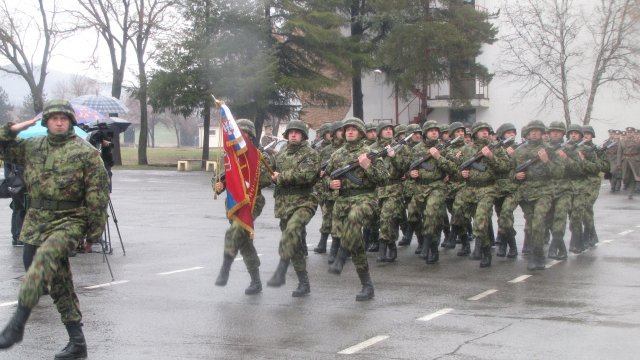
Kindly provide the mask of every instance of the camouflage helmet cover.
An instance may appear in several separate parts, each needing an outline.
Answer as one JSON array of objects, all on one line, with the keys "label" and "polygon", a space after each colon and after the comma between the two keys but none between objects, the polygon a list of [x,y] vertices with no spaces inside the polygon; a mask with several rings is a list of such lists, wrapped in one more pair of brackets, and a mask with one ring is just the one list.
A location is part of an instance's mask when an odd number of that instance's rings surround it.
[{"label": "camouflage helmet cover", "polygon": [[583,133],[587,133],[587,132],[591,133],[593,138],[597,137],[596,136],[595,131],[592,126],[588,125],[583,125],[582,128]]},{"label": "camouflage helmet cover", "polygon": [[544,134],[546,129],[546,128],[543,122],[539,120],[532,120],[527,124],[527,128],[529,132],[534,129],[536,129],[541,130]]},{"label": "camouflage helmet cover", "polygon": [[335,122],[330,124],[330,133],[332,137],[334,137],[336,131],[342,128],[342,121],[337,121]]},{"label": "camouflage helmet cover", "polygon": [[426,136],[426,134],[430,129],[434,129],[435,128],[439,130],[439,132],[441,132],[440,125],[437,121],[433,120],[429,120],[425,122],[422,128],[423,137],[424,136]]},{"label": "camouflage helmet cover", "polygon": [[584,136],[584,133],[581,126],[578,124],[570,124],[567,129],[567,133],[568,135],[571,131],[575,131],[577,132],[582,136]]},{"label": "camouflage helmet cover", "polygon": [[445,133],[449,134],[448,133],[449,126],[446,124],[441,124],[439,127],[440,133],[441,135]]},{"label": "camouflage helmet cover", "polygon": [[460,122],[455,122],[451,124],[450,125],[448,130],[450,136],[454,136],[454,134],[456,130],[461,128],[465,130],[465,133],[467,133],[467,129],[466,129],[465,125]]},{"label": "camouflage helmet cover", "polygon": [[379,138],[381,137],[381,133],[384,128],[391,127],[392,130],[395,137],[396,132],[396,128],[395,130],[393,123],[392,125],[390,121],[381,121],[377,126],[377,137]]},{"label": "camouflage helmet cover", "polygon": [[402,124],[400,124],[395,126],[394,133],[396,135],[398,135],[406,133],[406,126]]},{"label": "camouflage helmet cover", "polygon": [[331,127],[332,123],[325,123],[321,125],[317,132],[322,138],[326,133],[330,132]]},{"label": "camouflage helmet cover", "polygon": [[377,132],[377,127],[375,123],[371,122],[369,122],[365,124],[365,128],[367,132],[372,130],[376,130]]},{"label": "camouflage helmet cover", "polygon": [[239,129],[244,131],[246,132],[253,137],[257,136],[256,135],[255,126],[250,120],[246,119],[238,119],[236,122],[238,126]]},{"label": "camouflage helmet cover", "polygon": [[345,131],[348,126],[353,126],[357,128],[358,130],[362,135],[362,137],[366,137],[366,130],[364,122],[361,119],[353,117],[353,118],[346,119],[342,125],[343,132],[344,131]]},{"label": "camouflage helmet cover", "polygon": [[564,122],[560,121],[554,121],[550,123],[549,128],[548,126],[549,131],[555,130],[557,131],[561,131],[564,133],[566,133],[566,127]]},{"label": "camouflage helmet cover", "polygon": [[286,138],[288,138],[288,132],[291,130],[297,130],[301,131],[304,137],[303,141],[304,140],[308,139],[308,130],[307,126],[303,121],[299,120],[293,120],[289,122],[283,135]]},{"label": "camouflage helmet cover", "polygon": [[472,129],[471,133],[472,137],[475,137],[476,133],[481,129],[486,128],[490,133],[494,131],[493,130],[491,126],[486,122],[482,121],[478,121],[480,122],[477,122],[472,125]]},{"label": "camouflage helmet cover", "polygon": [[411,134],[418,132],[418,133],[422,133],[422,131],[419,124],[415,124],[409,124],[406,129],[407,133],[413,133]]},{"label": "camouflage helmet cover", "polygon": [[68,116],[70,121],[73,126],[77,126],[76,114],[71,103],[63,99],[54,99],[47,103],[44,108],[42,118],[41,125],[45,127],[49,118],[56,113],[62,113]]},{"label": "camouflage helmet cover", "polygon": [[499,139],[503,138],[505,133],[508,131],[515,131],[517,135],[517,130],[515,126],[511,123],[505,123],[501,125],[500,125],[496,131],[496,135]]}]

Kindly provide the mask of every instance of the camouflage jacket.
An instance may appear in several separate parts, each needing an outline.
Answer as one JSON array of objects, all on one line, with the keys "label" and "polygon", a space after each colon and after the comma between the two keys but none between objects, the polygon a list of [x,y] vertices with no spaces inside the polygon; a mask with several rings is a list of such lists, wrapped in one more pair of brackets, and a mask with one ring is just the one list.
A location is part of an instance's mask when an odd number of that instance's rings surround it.
[{"label": "camouflage jacket", "polygon": [[20,240],[39,247],[53,232],[63,230],[69,226],[80,226],[87,235],[87,241],[99,242],[107,220],[106,208],[109,200],[109,179],[99,152],[87,142],[76,135],[72,125],[65,134],[51,134],[25,139],[20,138],[9,129],[13,122],[0,127],[0,159],[25,166],[25,173],[24,177],[29,197],[33,199],[82,203],[83,206],[68,210],[53,210],[30,208],[26,215]]},{"label": "camouflage jacket", "polygon": [[364,141],[366,146],[371,146],[377,142],[377,140],[375,139],[367,139]]},{"label": "camouflage jacket", "polygon": [[301,207],[307,207],[315,213],[318,203],[317,197],[313,192],[320,168],[319,154],[315,152],[305,140],[299,143],[289,142],[286,151],[279,152],[276,156],[276,165],[274,171],[279,173],[274,193],[275,201],[275,218],[287,218],[291,216],[295,210]]},{"label": "camouflage jacket", "polygon": [[[557,197],[561,196],[565,191],[571,191],[572,185],[569,179],[575,174],[580,174],[582,170],[581,171],[580,159],[578,153],[574,151],[573,153],[568,154],[566,161],[560,158],[560,161],[563,166],[563,175],[560,179],[555,177],[549,181],[554,191],[554,196]],[[563,142],[562,140],[558,140],[550,139],[547,146],[551,147]],[[557,152],[553,156],[560,156]]]},{"label": "camouflage jacket", "polygon": [[[333,153],[344,145],[344,140],[340,139],[342,140],[334,141],[330,145],[324,148],[320,154],[320,159],[321,165],[330,159]],[[338,192],[326,187],[324,181],[318,181],[317,185],[318,191],[316,192],[320,193],[321,199],[324,201],[335,201],[335,199],[338,195]],[[329,175],[325,173],[324,176],[326,177]]]},{"label": "camouflage jacket", "polygon": [[[379,158],[374,160],[366,170],[361,167],[357,167],[350,172],[362,181],[361,185],[352,181],[345,177],[341,177],[341,190],[351,190],[374,189],[378,186],[384,186],[389,178],[389,174],[382,159]],[[356,160],[361,154],[370,152],[370,148],[365,145],[362,139],[351,142],[345,142],[345,145],[336,151],[332,156],[325,172],[329,174],[335,170],[347,165],[350,162]],[[331,181],[330,176],[325,176],[323,180],[328,188]]]},{"label": "camouflage jacket", "polygon": [[[414,180],[410,177],[409,170],[405,173],[405,179],[403,182],[403,193],[404,197],[412,197],[414,194],[414,190],[415,184]],[[408,148],[409,156],[409,165],[411,162],[411,153],[413,148],[414,148],[423,142],[416,142],[411,139],[405,144]]]},{"label": "camouflage jacket", "polygon": [[[402,196],[402,188],[401,179],[408,169],[409,163],[409,150],[404,144],[394,151],[395,152],[394,156],[384,156],[382,159],[389,175],[386,185],[382,186],[378,186],[377,191],[378,198],[384,198],[392,196],[398,197]],[[385,149],[387,146],[392,144],[392,139],[379,139],[374,145],[370,146],[370,150],[374,152],[379,152]]]},{"label": "camouflage jacket", "polygon": [[[513,180],[520,184],[520,193],[524,200],[529,201],[536,200],[542,195],[553,194],[554,190],[551,180],[562,178],[564,171],[564,167],[558,154],[548,152],[549,161],[545,163],[540,161],[536,164],[531,166],[523,171],[526,175],[525,179],[519,180],[515,179],[516,174],[515,167],[511,172],[511,176]],[[539,151],[548,147],[549,145],[540,140],[529,140],[527,143],[517,148],[513,156],[517,166],[532,158],[536,157]]]},{"label": "camouflage jacket", "polygon": [[513,140],[503,146],[504,151],[507,156],[509,164],[509,172],[504,173],[498,175],[498,179],[497,181],[499,194],[503,197],[514,192],[518,190],[518,185],[510,176],[511,170],[515,169],[516,165],[514,158],[508,155],[507,149],[513,146],[515,142]]},{"label": "camouflage jacket", "polygon": [[344,145],[344,140],[339,140],[337,141],[332,141],[329,146],[324,147],[320,153],[319,152],[320,160],[321,164],[330,159],[331,155],[337,150]]},{"label": "camouflage jacket", "polygon": [[[609,171],[610,167],[610,163],[606,155],[598,156],[595,150],[585,154],[585,162],[587,163],[584,168],[585,168],[585,175],[594,182],[600,182],[601,178],[599,173]],[[584,144],[584,148],[579,148],[579,150],[583,150],[594,146],[593,141],[589,141]]]},{"label": "camouflage jacket", "polygon": [[[492,151],[494,156],[490,159],[486,157],[483,157],[476,162],[487,168],[483,172],[473,167],[469,167],[470,174],[468,178],[464,179],[466,186],[474,187],[479,185],[488,186],[483,184],[495,182],[500,174],[504,173],[509,171],[509,160],[503,148],[497,148]],[[471,158],[479,152],[486,146],[490,145],[489,140],[487,139],[477,139],[462,148],[462,154],[458,159],[458,165]],[[456,171],[457,175],[462,176],[459,167]]]},{"label": "camouflage jacket", "polygon": [[333,143],[333,141],[331,140],[323,139],[323,141],[315,147],[315,151],[316,151],[320,154],[325,148]]},{"label": "camouflage jacket", "polygon": [[415,182],[416,192],[420,192],[420,189],[426,186],[444,188],[446,187],[445,178],[448,174],[455,172],[457,169],[457,164],[446,157],[444,153],[437,159],[430,155],[430,149],[440,144],[438,140],[426,140],[419,145],[413,148],[411,154],[411,163],[425,156],[429,155],[429,158],[420,165],[417,169],[419,174],[418,178],[413,179]]}]

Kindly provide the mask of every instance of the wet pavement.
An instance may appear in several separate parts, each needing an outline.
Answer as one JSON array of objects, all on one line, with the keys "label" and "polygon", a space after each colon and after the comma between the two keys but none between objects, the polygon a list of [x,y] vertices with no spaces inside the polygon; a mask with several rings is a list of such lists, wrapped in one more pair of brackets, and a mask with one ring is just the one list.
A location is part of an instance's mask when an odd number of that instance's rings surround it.
[{"label": "wet pavement", "polygon": [[[396,358],[401,359],[458,359],[637,358],[640,353],[640,245],[640,198],[631,202],[624,195],[609,195],[608,186],[603,186],[595,210],[600,244],[591,250],[561,262],[549,260],[548,270],[526,273],[527,258],[508,259],[494,257],[492,267],[480,270],[478,262],[455,256],[455,250],[441,251],[439,264],[427,265],[414,254],[415,238],[410,247],[400,248],[396,263],[376,264],[374,254],[368,254],[376,297],[371,302],[355,302],[355,295],[361,287],[353,265],[348,261],[341,276],[327,274],[327,256],[310,253],[307,259],[312,294],[305,298],[292,298],[291,293],[298,281],[291,267],[284,287],[271,289],[265,285],[278,264],[279,226],[273,215],[272,189],[264,190],[268,203],[258,221],[255,242],[262,264],[263,293],[249,297],[243,293],[250,279],[242,260],[235,261],[227,287],[213,285],[222,261],[223,237],[228,225],[224,215],[224,199],[213,200],[209,172],[192,172],[115,170],[113,204],[126,251],[125,257],[111,222],[113,254],[108,257],[115,277],[114,283],[100,254],[81,254],[71,260],[74,280],[81,306],[90,359],[241,359],[245,358],[344,359]],[[32,313],[23,342],[0,354],[1,359],[49,359],[66,345],[67,334],[49,297],[43,297]],[[0,247],[0,326],[4,327],[14,309],[23,272],[21,248],[10,246],[10,200],[1,200]],[[318,240],[321,217],[318,211],[307,228],[310,250]],[[519,211],[516,216],[517,242],[521,248],[523,220]]]}]

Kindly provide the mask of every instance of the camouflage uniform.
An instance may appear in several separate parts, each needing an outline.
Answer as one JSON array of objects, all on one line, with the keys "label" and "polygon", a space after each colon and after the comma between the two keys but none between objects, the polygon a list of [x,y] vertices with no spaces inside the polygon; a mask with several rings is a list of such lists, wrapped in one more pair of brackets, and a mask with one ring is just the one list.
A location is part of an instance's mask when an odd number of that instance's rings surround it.
[{"label": "camouflage uniform", "polygon": [[[340,235],[342,243],[337,257],[328,272],[340,274],[348,253],[351,253],[353,263],[363,286],[363,291],[357,295],[356,300],[365,300],[373,297],[373,287],[370,279],[368,262],[363,244],[361,231],[366,220],[374,214],[374,210],[377,206],[376,187],[380,185],[384,185],[389,177],[389,173],[381,159],[374,159],[366,170],[359,166],[351,171],[353,177],[361,180],[354,181],[345,177],[341,177],[341,187],[334,207],[333,226],[334,232]],[[363,138],[346,142],[344,146],[333,154],[327,169],[328,174],[346,165],[364,153],[369,153],[370,149],[364,144],[365,129],[363,122],[355,117],[344,121],[343,130],[350,126],[355,126],[361,134]],[[332,179],[326,177],[325,181],[328,187]]]},{"label": "camouflage uniform", "polygon": [[[585,246],[588,245],[593,246],[599,241],[595,230],[594,215],[593,207],[598,197],[601,186],[601,178],[600,173],[608,171],[611,166],[609,161],[605,154],[599,157],[595,151],[592,151],[585,155],[585,161],[590,161],[593,165],[593,167],[589,167],[586,172],[588,180],[588,188],[586,194],[586,198],[584,224],[585,235],[584,233]],[[583,133],[590,132],[595,139],[595,131],[591,126],[587,125],[582,127]],[[595,146],[591,140],[584,144],[587,148]]]},{"label": "camouflage uniform", "polygon": [[[613,193],[620,190],[622,182],[622,169],[618,167],[618,154],[619,142],[615,138],[611,138],[603,145],[607,146],[612,143],[616,143],[612,146],[606,150],[605,154],[611,166],[609,170],[608,170],[610,178],[611,188],[611,193]],[[610,130],[610,133],[616,134],[616,130]]]},{"label": "camouflage uniform", "polygon": [[[453,219],[453,205],[456,197],[459,191],[465,187],[465,179],[462,177],[460,172],[457,170],[449,174],[449,179],[446,184],[447,184],[446,200],[445,203],[448,211]],[[445,156],[451,161],[455,163],[461,163],[458,158],[456,158],[457,153],[460,152],[465,145],[464,139],[461,139],[454,143],[445,151]],[[456,244],[457,231],[451,231],[449,237],[448,241],[443,242],[443,247],[452,249],[455,248]],[[467,130],[461,122],[455,122],[450,125],[449,130],[450,138],[453,137],[456,130],[461,128]],[[463,231],[469,234],[472,232],[472,228],[470,218],[467,225],[465,225]]]},{"label": "camouflage uniform", "polygon": [[[508,245],[510,249],[509,258],[513,258],[517,256],[517,250],[515,240],[516,232],[514,228],[514,218],[513,214],[518,203],[518,185],[510,177],[508,173],[498,175],[498,179],[496,182],[498,185],[498,196],[495,201],[495,209],[498,220],[498,234],[496,243],[499,243],[499,248],[495,256],[502,257],[507,256],[506,251]],[[511,130],[516,131],[515,125],[509,123],[504,123],[497,130],[497,139],[501,140],[507,137],[504,133]],[[514,146],[515,141],[511,140],[503,145],[503,148],[508,155],[507,149]],[[515,162],[510,156],[509,161],[510,170],[516,167]]]},{"label": "camouflage uniform", "polygon": [[[377,127],[375,123],[367,123],[366,122],[365,127],[366,132],[369,132],[371,130],[377,130]],[[372,139],[365,138],[365,144],[366,146],[370,146],[376,143],[377,139],[376,138]]]},{"label": "camouflage uniform", "polygon": [[[77,124],[74,111],[70,104],[63,100],[53,100],[45,106],[42,123],[45,127],[51,116],[62,112],[70,118],[68,132],[54,134],[48,131],[48,135],[22,139],[10,129],[13,122],[0,127],[0,159],[25,166],[24,178],[30,199],[27,203],[27,213],[20,238],[24,243],[37,246],[38,250],[24,278],[19,291],[19,305],[13,321],[19,317],[23,330],[31,309],[35,307],[44,291],[47,283],[50,287],[50,294],[71,337],[75,334],[75,343],[86,356],[86,346],[80,323],[82,316],[74,289],[68,256],[81,242],[85,235],[88,242],[99,242],[107,220],[106,209],[109,197],[108,176],[99,152],[87,142],[76,135],[72,127]],[[20,340],[6,340],[12,336],[9,323],[0,340],[3,349]]]},{"label": "camouflage uniform", "polygon": [[[629,192],[629,198],[632,199],[636,181],[640,181],[640,142],[632,138],[630,139],[625,136],[625,139],[619,143],[617,158],[617,166],[622,169],[622,177],[625,189],[626,189],[628,184],[632,187]],[[633,128],[627,128],[627,133],[635,131]]]},{"label": "camouflage uniform", "polygon": [[332,144],[332,140],[331,139],[327,140],[325,137],[326,133],[330,133],[332,123],[323,123],[317,132],[323,140],[319,143],[321,144],[316,145],[315,150],[320,154],[325,147],[330,145]]},{"label": "camouflage uniform", "polygon": [[[558,155],[554,153],[548,153],[549,159],[546,163],[541,161],[524,170],[526,177],[522,180],[516,180],[516,171],[512,169],[512,178],[520,184],[520,192],[522,199],[521,207],[529,209],[524,216],[529,216],[532,227],[531,241],[534,250],[527,270],[542,270],[545,266],[545,257],[542,249],[544,241],[545,219],[552,206],[554,188],[550,185],[550,181],[555,178],[561,178],[563,174],[563,166]],[[531,139],[527,143],[517,148],[513,156],[517,166],[536,156],[540,150],[546,149],[547,145],[540,139],[535,140]],[[540,120],[532,120],[527,127],[529,131],[535,129],[545,131],[545,125]]]},{"label": "camouflage uniform", "polygon": [[[406,146],[403,145],[393,152],[395,152],[394,156],[386,156],[382,158],[385,166],[390,177],[385,185],[376,187],[377,195],[379,201],[380,225],[379,229],[380,233],[379,237],[380,245],[376,262],[393,262],[397,256],[396,240],[399,234],[398,230],[400,222],[403,220],[405,212],[404,207],[401,179],[408,168],[408,151]],[[370,147],[370,151],[377,152],[382,151],[394,142],[393,134],[391,138],[382,138],[382,129],[388,128],[394,129],[389,121],[383,121],[377,127],[378,141]],[[387,246],[389,251],[389,256],[387,256]]]},{"label": "camouflage uniform", "polygon": [[[410,176],[409,171],[405,175],[405,180],[402,181],[403,188],[404,206],[403,218],[400,223],[400,228],[403,229],[403,239],[397,244],[400,246],[406,246],[410,244],[412,240],[415,229],[414,230],[413,225],[408,223],[408,208],[414,195],[415,181]],[[407,134],[413,134],[418,133],[422,134],[422,130],[418,124],[411,124],[407,126]],[[413,148],[421,143],[421,141],[416,142],[411,139],[407,141],[406,145],[410,153]]]}]

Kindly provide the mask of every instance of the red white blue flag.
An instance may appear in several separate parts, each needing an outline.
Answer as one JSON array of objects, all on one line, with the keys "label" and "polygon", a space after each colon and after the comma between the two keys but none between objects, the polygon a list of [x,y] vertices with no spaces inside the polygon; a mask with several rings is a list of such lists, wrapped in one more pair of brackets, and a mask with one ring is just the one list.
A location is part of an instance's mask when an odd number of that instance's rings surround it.
[{"label": "red white blue flag", "polygon": [[261,154],[249,140],[243,137],[228,107],[223,102],[220,107],[221,115],[221,126],[223,130],[224,162],[226,176],[227,210],[228,217],[250,232],[253,239],[254,227],[252,215],[258,189],[260,169]]}]

